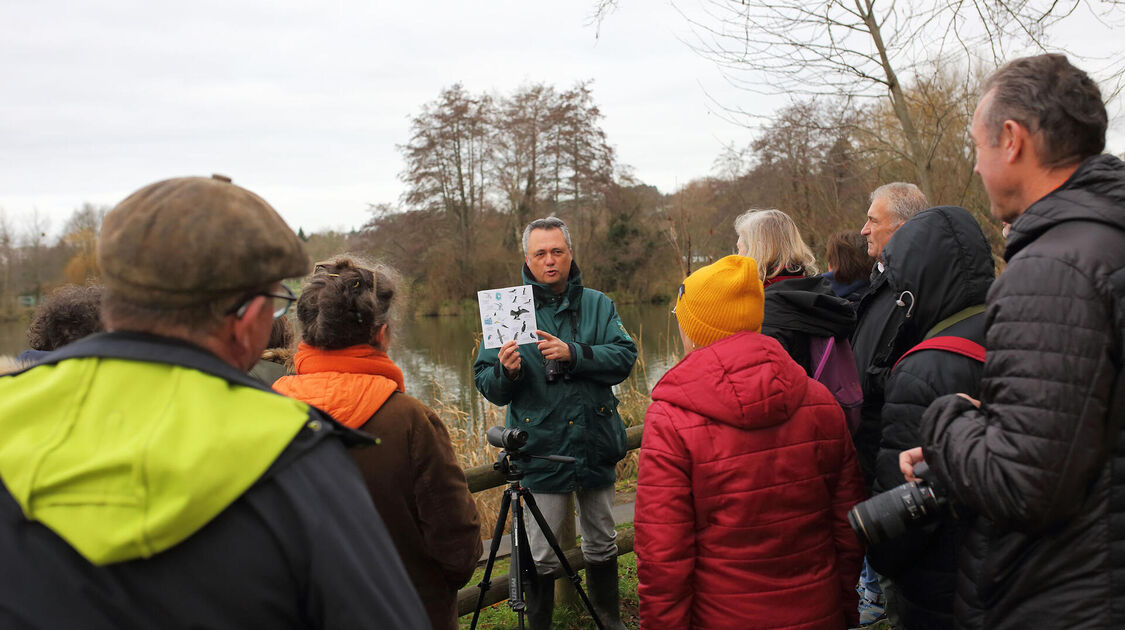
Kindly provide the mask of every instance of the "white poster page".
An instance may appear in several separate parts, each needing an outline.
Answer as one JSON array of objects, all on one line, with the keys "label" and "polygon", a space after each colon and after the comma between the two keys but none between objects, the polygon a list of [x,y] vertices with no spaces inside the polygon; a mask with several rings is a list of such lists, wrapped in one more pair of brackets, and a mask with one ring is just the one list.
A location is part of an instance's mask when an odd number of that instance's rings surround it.
[{"label": "white poster page", "polygon": [[478,296],[483,336],[484,348],[497,348],[514,339],[518,344],[535,343],[538,339],[535,333],[537,327],[531,285],[520,286],[479,291]]}]

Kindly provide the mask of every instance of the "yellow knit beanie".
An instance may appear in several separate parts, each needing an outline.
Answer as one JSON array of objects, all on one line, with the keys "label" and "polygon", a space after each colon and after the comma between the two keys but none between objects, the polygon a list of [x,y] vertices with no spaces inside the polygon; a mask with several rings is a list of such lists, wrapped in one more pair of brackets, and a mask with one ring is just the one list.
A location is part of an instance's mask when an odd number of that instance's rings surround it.
[{"label": "yellow knit beanie", "polygon": [[702,347],[741,331],[760,331],[763,319],[764,295],[755,260],[746,256],[731,255],[697,270],[685,279],[676,302],[676,317],[687,336],[698,347]]}]

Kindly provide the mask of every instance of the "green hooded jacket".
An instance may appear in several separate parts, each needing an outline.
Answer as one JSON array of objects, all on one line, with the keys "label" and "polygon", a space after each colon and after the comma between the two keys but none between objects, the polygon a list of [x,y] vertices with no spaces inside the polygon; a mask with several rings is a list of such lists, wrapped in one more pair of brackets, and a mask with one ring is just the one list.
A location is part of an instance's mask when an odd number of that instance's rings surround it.
[{"label": "green hooded jacket", "polygon": [[0,436],[0,477],[28,519],[45,524],[95,566],[148,557],[170,548],[201,529],[247,490],[277,458],[308,420],[308,404],[264,391],[230,385],[226,380],[188,367],[111,358],[85,357],[32,368],[17,377],[0,378]]},{"label": "green hooded jacket", "polygon": [[543,357],[534,343],[519,346],[522,364],[520,377],[513,382],[504,374],[498,358],[498,348],[481,348],[474,366],[476,388],[491,402],[499,406],[508,405],[506,425],[526,430],[530,439],[521,452],[536,455],[562,455],[576,458],[574,464],[535,460],[520,464],[525,474],[522,485],[535,492],[558,493],[605,487],[615,481],[615,467],[627,451],[624,425],[617,409],[618,402],[611,387],[627,378],[637,358],[636,346],[621,322],[611,299],[597,291],[583,287],[579,268],[572,262],[566,291],[556,296],[544,285],[535,281],[526,265],[523,269],[524,284],[533,286],[537,328],[568,343],[572,359],[556,382],[547,383]]},{"label": "green hooded jacket", "polygon": [[347,429],[310,405],[277,394],[206,350],[185,341],[135,332],[117,331],[93,335],[49,354],[39,365],[0,379],[0,546],[0,628],[79,628],[95,630],[270,628],[283,629],[423,628],[430,625],[386,530],[344,447],[375,442],[374,438]]}]

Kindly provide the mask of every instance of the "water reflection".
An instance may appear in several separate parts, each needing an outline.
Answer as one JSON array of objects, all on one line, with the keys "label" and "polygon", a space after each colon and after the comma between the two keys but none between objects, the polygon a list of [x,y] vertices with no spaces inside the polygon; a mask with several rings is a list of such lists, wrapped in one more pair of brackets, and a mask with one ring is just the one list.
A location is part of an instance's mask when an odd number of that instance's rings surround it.
[{"label": "water reflection", "polygon": [[20,321],[8,322],[0,322],[0,354],[12,356],[15,356],[28,348],[27,343],[27,323]]},{"label": "water reflection", "polygon": [[[475,315],[464,317],[419,317],[400,324],[400,331],[394,334],[390,354],[404,372],[407,392],[431,406],[453,405],[475,417],[481,414],[488,402],[480,397],[473,384],[472,367],[480,334],[480,320]],[[628,332],[638,341],[639,355],[636,367],[630,377],[631,384],[644,391],[650,391],[657,381],[678,359],[682,352],[679,337],[667,305],[621,305],[619,313]]]},{"label": "water reflection", "polygon": [[[391,356],[404,372],[407,392],[435,408],[456,408],[475,421],[488,415],[491,405],[478,394],[473,384],[472,366],[480,333],[479,317],[473,315],[462,317],[419,317],[401,322],[392,334]],[[630,377],[630,384],[644,391],[650,391],[657,381],[678,359],[682,352],[680,341],[668,305],[620,305],[619,313],[626,328],[638,343],[639,355],[636,367]],[[26,324],[22,322],[0,322],[0,353],[14,356],[26,348]],[[463,426],[466,431],[477,431],[481,427]]]}]

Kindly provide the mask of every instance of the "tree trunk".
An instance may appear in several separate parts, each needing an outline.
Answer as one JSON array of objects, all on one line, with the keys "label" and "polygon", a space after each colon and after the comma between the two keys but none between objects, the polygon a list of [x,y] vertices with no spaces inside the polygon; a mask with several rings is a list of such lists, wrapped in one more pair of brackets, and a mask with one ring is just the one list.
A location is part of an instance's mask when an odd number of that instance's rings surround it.
[{"label": "tree trunk", "polygon": [[881,29],[873,13],[873,0],[865,0],[862,5],[857,1],[857,8],[861,13],[878,52],[881,65],[885,74],[894,112],[902,127],[903,132],[908,144],[912,162],[918,179],[917,184],[930,202],[935,203],[930,178],[930,164],[906,102],[904,94],[896,74],[889,60],[885,44],[881,35]]}]

